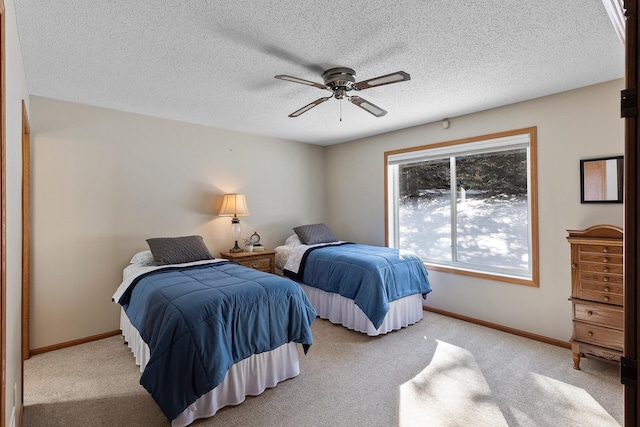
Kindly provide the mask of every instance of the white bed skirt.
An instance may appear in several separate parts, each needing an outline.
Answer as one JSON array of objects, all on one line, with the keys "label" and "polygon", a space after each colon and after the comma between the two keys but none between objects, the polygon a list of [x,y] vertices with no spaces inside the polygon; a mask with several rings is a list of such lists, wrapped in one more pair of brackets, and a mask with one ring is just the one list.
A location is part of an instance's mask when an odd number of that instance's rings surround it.
[{"label": "white bed skirt", "polygon": [[336,293],[327,292],[298,282],[307,295],[319,317],[344,326],[356,331],[365,333],[370,336],[376,336],[414,324],[423,318],[422,294],[417,294],[409,296],[390,302],[390,309],[386,315],[381,326],[377,329],[353,300],[344,297]]},{"label": "white bed skirt", "polygon": [[[255,396],[260,394],[267,388],[274,387],[279,382],[299,375],[299,361],[296,343],[291,342],[269,352],[253,355],[233,365],[229,370],[223,382],[188,407],[171,423],[173,427],[182,427],[190,424],[197,419],[213,416],[220,409],[225,406],[241,404],[248,395]],[[124,338],[134,355],[136,361],[142,373],[149,359],[149,348],[141,338],[138,332],[130,322],[125,312],[121,309],[120,325]]]}]

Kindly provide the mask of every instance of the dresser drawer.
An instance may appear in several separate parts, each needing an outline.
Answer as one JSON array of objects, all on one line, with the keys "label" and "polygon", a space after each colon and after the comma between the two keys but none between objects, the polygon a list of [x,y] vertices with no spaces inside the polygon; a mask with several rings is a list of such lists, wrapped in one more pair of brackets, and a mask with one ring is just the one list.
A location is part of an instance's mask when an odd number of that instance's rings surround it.
[{"label": "dresser drawer", "polygon": [[601,254],[612,254],[623,255],[623,246],[597,245],[579,245],[579,251],[582,252]]},{"label": "dresser drawer", "polygon": [[619,275],[623,276],[624,272],[623,265],[619,264],[588,263],[585,262],[580,264],[580,271],[587,272],[605,273]]},{"label": "dresser drawer", "polygon": [[623,285],[615,285],[604,283],[589,282],[585,281],[579,281],[579,291],[594,291],[609,295],[611,294],[616,295],[624,295],[624,290]]},{"label": "dresser drawer", "polygon": [[620,294],[614,294],[606,292],[601,292],[590,290],[579,289],[577,297],[581,299],[591,301],[610,304],[615,305],[622,306],[624,302],[624,295]]},{"label": "dresser drawer", "polygon": [[268,258],[262,258],[245,261],[239,261],[238,264],[254,269],[266,272],[271,272],[272,270],[271,262],[271,258],[267,257]]},{"label": "dresser drawer", "polygon": [[623,281],[623,277],[616,275],[601,273],[588,272],[580,271],[580,281],[587,281],[605,284],[622,285]]},{"label": "dresser drawer", "polygon": [[581,263],[585,262],[598,263],[613,265],[623,265],[623,259],[622,255],[597,254],[579,252],[579,259]]},{"label": "dresser drawer", "polygon": [[601,326],[622,330],[623,328],[623,312],[622,308],[608,307],[603,307],[599,305],[574,302],[573,306],[574,310],[573,316],[575,321],[576,320]]},{"label": "dresser drawer", "polygon": [[603,347],[621,351],[623,350],[624,335],[622,330],[611,329],[582,322],[574,321],[574,340],[596,345]]}]

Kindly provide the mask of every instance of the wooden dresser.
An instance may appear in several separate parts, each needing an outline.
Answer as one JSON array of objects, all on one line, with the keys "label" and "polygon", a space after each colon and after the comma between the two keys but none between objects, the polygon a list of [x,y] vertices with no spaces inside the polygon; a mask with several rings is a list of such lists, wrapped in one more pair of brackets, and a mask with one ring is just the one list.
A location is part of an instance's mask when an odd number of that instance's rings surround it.
[{"label": "wooden dresser", "polygon": [[621,228],[613,225],[596,225],[583,230],[566,230],[569,234],[567,239],[571,246],[572,292],[571,297],[573,316],[573,332],[571,343],[573,355],[574,369],[580,369],[580,358],[586,354],[619,361],[622,354],[624,341],[623,326],[624,285],[623,280],[623,233]]}]

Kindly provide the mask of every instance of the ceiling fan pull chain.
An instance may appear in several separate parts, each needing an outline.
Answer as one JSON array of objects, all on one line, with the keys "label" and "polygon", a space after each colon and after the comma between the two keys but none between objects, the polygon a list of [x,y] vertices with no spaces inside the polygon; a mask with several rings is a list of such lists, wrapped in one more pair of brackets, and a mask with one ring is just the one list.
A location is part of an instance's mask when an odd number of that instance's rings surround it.
[{"label": "ceiling fan pull chain", "polygon": [[339,102],[340,108],[340,122],[342,122],[342,99],[338,100],[341,102]]}]

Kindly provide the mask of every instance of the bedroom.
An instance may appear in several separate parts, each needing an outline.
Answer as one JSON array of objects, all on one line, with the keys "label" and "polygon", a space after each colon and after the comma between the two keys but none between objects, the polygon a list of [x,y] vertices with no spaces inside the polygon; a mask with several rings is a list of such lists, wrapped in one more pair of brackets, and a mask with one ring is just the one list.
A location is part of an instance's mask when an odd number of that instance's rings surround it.
[{"label": "bedroom", "polygon": [[[384,151],[538,125],[539,151],[539,208],[542,276],[539,289],[433,272],[434,291],[427,303],[436,308],[565,342],[571,335],[569,251],[565,231],[599,223],[622,224],[622,205],[588,206],[579,204],[577,165],[581,158],[623,153],[623,125],[617,109],[624,82],[620,79],[451,119],[451,128],[443,129],[439,121],[389,133],[325,147],[168,120],[29,95],[21,72],[17,35],[8,33],[8,78],[14,76],[16,85],[8,85],[8,100],[27,100],[32,139],[32,248],[31,349],[38,349],[117,330],[117,309],[109,299],[132,252],[144,248],[144,238],[161,234],[202,234],[213,252],[228,249],[231,243],[228,218],[216,217],[216,205],[225,192],[241,191],[246,194],[252,215],[242,219],[243,235],[257,228],[267,246],[279,245],[299,223],[326,221],[340,238],[372,244],[384,245],[382,158]],[[20,153],[8,151],[9,202],[17,198]],[[7,107],[7,123],[21,122],[14,104]],[[19,336],[20,325],[9,320],[8,336]],[[20,218],[19,205],[9,205],[8,218]],[[19,140],[18,129],[8,126],[8,141]],[[16,288],[8,287],[9,301],[19,301]],[[9,283],[15,283],[20,270],[9,269]],[[7,384],[12,384],[20,375],[9,369]],[[9,255],[8,264],[19,265],[19,253]],[[16,248],[17,235],[9,233],[10,248]],[[307,98],[292,89],[293,102]],[[13,354],[7,358],[9,367],[19,365]],[[80,300],[83,305],[71,315],[71,307]],[[13,2],[4,0],[11,18]],[[88,287],[86,277],[97,277]],[[9,319],[16,319],[16,312],[8,312]],[[166,174],[168,164],[175,173]],[[8,21],[8,31],[16,24]],[[547,315],[539,317],[541,307]]]}]

